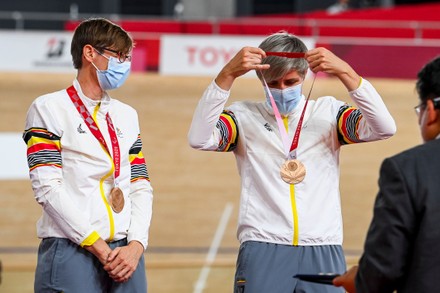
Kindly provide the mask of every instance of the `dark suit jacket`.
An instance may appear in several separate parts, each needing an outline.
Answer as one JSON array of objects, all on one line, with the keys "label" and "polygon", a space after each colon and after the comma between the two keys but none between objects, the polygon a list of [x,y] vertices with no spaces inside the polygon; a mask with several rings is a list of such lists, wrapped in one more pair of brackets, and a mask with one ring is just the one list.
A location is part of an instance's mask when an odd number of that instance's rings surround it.
[{"label": "dark suit jacket", "polygon": [[383,161],[380,171],[379,189],[374,208],[374,215],[367,236],[364,249],[364,253],[359,264],[359,272],[356,278],[357,293],[372,292],[386,293],[395,291],[399,292],[424,293],[440,292],[440,139],[436,139],[396,155]]}]

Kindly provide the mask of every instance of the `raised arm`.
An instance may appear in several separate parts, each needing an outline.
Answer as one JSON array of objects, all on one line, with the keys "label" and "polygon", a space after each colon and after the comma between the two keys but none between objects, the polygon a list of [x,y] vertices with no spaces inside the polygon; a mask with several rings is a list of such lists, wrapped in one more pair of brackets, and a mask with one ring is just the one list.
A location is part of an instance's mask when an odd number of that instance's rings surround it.
[{"label": "raised arm", "polygon": [[351,98],[354,102],[358,109],[346,106],[340,109],[337,117],[338,125],[338,129],[341,136],[340,143],[352,143],[368,141],[373,141],[388,138],[395,134],[396,130],[396,124],[381,97],[371,83],[366,80],[361,78],[349,64],[325,48],[317,48],[311,50],[306,53],[306,59],[309,63],[310,69],[316,73],[321,71],[337,77],[344,85],[347,89]]},{"label": "raised arm", "polygon": [[262,59],[266,57],[265,52],[259,48],[253,47],[244,47],[225,65],[218,75],[215,80],[216,84],[222,89],[228,91],[230,90],[236,78],[245,74],[251,70],[264,70],[270,67],[268,64],[261,64]]},{"label": "raised arm", "polygon": [[361,80],[361,78],[348,63],[341,59],[333,53],[327,49],[322,47],[320,47],[308,51],[305,56],[306,59],[312,72],[316,73],[319,72],[323,72],[328,74],[333,75],[340,79],[348,91],[353,91],[359,87]]},{"label": "raised arm", "polygon": [[262,58],[265,58],[265,52],[259,48],[251,47],[244,47],[226,64],[214,80],[205,91],[195,110],[188,135],[188,140],[191,147],[202,150],[223,151],[227,151],[232,150],[238,136],[237,126],[233,113],[222,112],[230,94],[230,90],[236,78],[254,69],[263,70],[270,68],[268,64],[261,64]]}]

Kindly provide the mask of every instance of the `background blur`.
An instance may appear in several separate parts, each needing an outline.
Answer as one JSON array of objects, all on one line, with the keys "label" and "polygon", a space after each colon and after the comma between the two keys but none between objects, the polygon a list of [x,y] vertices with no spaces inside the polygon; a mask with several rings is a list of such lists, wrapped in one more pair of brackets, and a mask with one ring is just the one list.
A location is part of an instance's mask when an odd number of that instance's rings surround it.
[{"label": "background blur", "polygon": [[[373,83],[381,95],[397,123],[398,133],[387,141],[343,147],[341,153],[341,196],[344,220],[344,246],[349,266],[356,263],[362,252],[364,237],[370,221],[373,203],[377,190],[378,168],[384,158],[421,142],[413,107],[418,103],[414,82],[420,67],[440,53],[440,5],[439,1],[348,0],[222,0],[102,0],[98,1],[19,0],[0,2],[0,183],[0,260],[2,264],[0,293],[33,292],[33,275],[39,241],[36,237],[35,224],[42,211],[34,199],[28,178],[25,145],[21,138],[27,109],[33,100],[40,95],[68,87],[75,77],[70,54],[70,42],[74,28],[83,19],[100,16],[113,20],[130,32],[136,43],[133,53],[132,74],[122,88],[111,92],[112,96],[135,107],[139,114],[145,153],[155,195],[149,247],[145,255],[150,292],[231,292],[238,245],[235,235],[239,194],[239,181],[233,155],[202,152],[189,149],[186,136],[196,104],[205,88],[225,63],[243,46],[256,46],[269,34],[282,30],[298,35],[310,48],[324,46],[349,63],[359,74]],[[249,73],[234,84],[228,104],[237,100],[264,100],[263,89],[253,73]],[[318,73],[311,99],[328,94],[351,103],[345,88],[331,76]],[[310,80],[305,80],[305,90],[310,89]]]}]

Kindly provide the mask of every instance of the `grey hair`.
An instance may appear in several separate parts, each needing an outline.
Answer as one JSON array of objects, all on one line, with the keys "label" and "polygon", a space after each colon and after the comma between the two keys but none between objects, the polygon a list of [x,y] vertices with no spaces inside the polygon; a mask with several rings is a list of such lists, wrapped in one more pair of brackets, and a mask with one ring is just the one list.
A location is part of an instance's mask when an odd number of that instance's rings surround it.
[{"label": "grey hair", "polygon": [[[270,68],[261,72],[257,70],[257,75],[260,80],[262,80],[262,74],[268,83],[281,78],[289,72],[295,69],[303,79],[308,71],[308,64],[306,60],[302,58],[289,58],[274,56],[268,56],[262,60],[262,64],[270,64]],[[307,52],[307,47],[298,37],[286,32],[283,31],[276,33],[269,36],[258,46],[266,52],[272,51],[273,52]]]}]

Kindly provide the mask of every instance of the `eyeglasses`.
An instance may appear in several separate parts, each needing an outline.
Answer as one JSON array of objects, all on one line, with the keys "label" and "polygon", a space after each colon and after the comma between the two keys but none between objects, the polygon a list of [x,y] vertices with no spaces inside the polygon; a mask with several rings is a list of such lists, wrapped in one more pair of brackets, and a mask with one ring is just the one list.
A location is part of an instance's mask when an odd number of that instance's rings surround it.
[{"label": "eyeglasses", "polygon": [[[117,55],[117,58],[119,63],[123,63],[128,60],[130,63],[132,59],[132,56],[127,54],[121,53],[123,52],[118,52],[118,51],[103,47],[97,47],[97,49],[102,50],[108,51],[113,53]],[[98,53],[100,53],[99,50]]]},{"label": "eyeglasses", "polygon": [[419,115],[421,111],[422,107],[425,107],[428,100],[432,100],[434,105],[435,110],[436,109],[440,109],[440,97],[436,97],[436,98],[426,100],[422,102],[418,105],[414,107],[414,108],[416,115]]},{"label": "eyeglasses", "polygon": [[421,108],[425,106],[426,106],[426,100],[425,102],[421,102],[421,103],[414,107],[414,112],[415,110],[416,115],[419,115],[421,111]]}]

